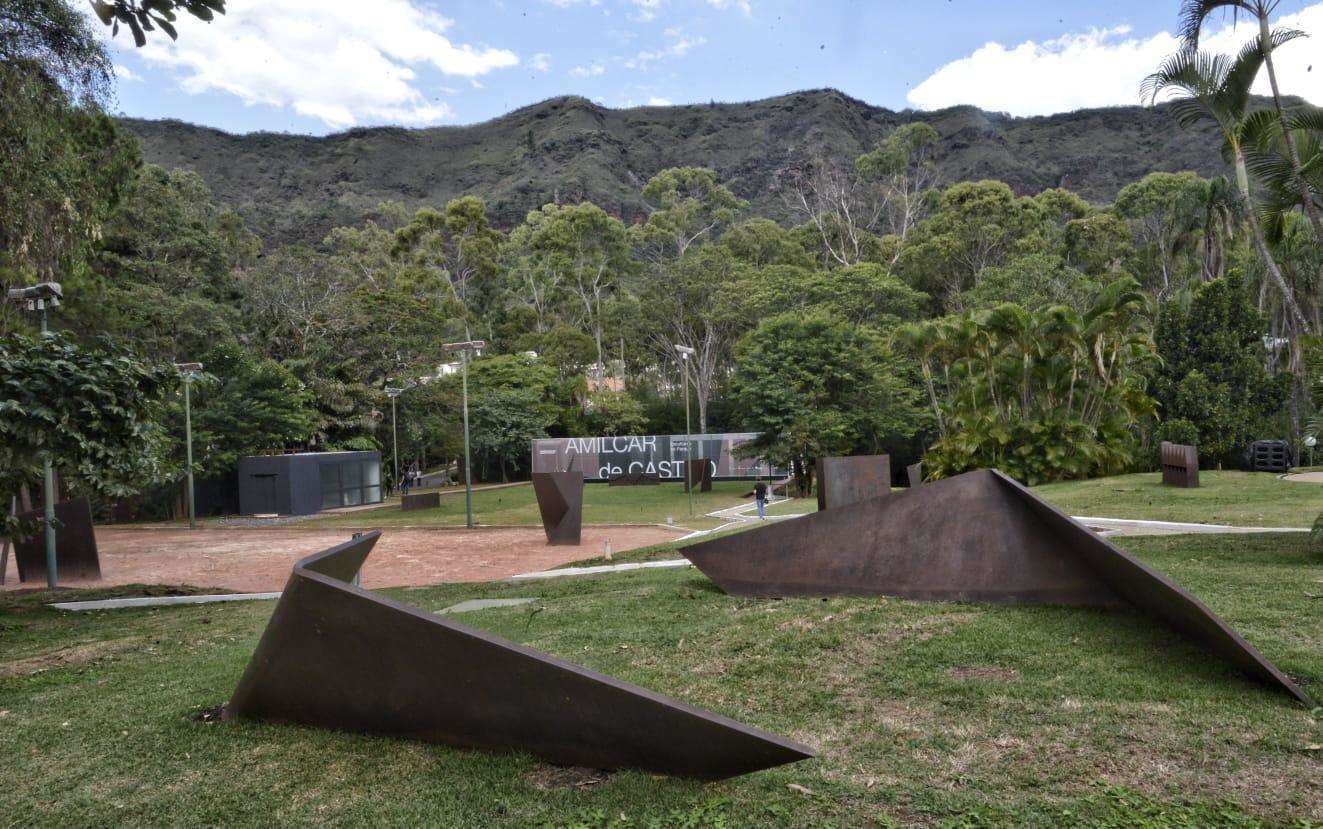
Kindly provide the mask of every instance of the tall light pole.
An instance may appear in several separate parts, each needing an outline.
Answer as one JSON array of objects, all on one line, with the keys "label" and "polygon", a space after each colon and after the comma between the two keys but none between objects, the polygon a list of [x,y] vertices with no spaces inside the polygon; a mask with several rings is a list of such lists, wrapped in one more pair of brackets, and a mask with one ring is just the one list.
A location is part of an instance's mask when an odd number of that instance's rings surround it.
[{"label": "tall light pole", "polygon": [[485,341],[473,340],[464,342],[450,343],[443,346],[447,352],[459,354],[462,374],[462,400],[464,447],[464,469],[466,496],[466,525],[470,528],[474,528],[472,502],[472,485],[468,404],[467,367],[471,356],[480,355],[482,349],[486,347]]},{"label": "tall light pole", "polygon": [[677,344],[673,346],[681,358],[681,365],[683,373],[683,382],[686,420],[686,443],[687,447],[685,477],[685,488],[688,495],[688,502],[689,516],[693,516],[693,502],[692,491],[693,487],[692,472],[694,456],[692,440],[688,383],[688,362],[691,357],[696,355],[696,349]]},{"label": "tall light pole", "polygon": [[187,505],[190,529],[196,529],[195,496],[191,426],[191,386],[197,375],[203,368],[202,363],[178,363],[174,365],[180,373],[183,382],[185,402],[186,434],[187,494]]},{"label": "tall light pole", "polygon": [[[398,397],[407,389],[399,387],[386,387],[385,391],[391,401],[392,419],[393,453],[393,467],[392,474],[393,478],[400,478],[398,447],[397,412],[396,402]],[[394,485],[394,479],[390,482]]]},{"label": "tall light pole", "polygon": [[[43,452],[43,507],[46,562],[48,588],[53,589],[58,585],[56,539],[54,503],[54,484],[53,459],[49,450]],[[48,309],[59,305],[64,296],[59,282],[45,282],[31,287],[10,289],[7,294],[7,300],[31,311],[39,311],[41,332],[44,338],[48,331]]]}]

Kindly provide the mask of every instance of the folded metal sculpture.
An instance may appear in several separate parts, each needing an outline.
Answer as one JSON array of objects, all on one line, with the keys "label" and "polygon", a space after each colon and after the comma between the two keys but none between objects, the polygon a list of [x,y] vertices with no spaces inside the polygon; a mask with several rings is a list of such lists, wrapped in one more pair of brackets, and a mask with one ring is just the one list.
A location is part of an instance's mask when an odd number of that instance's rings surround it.
[{"label": "folded metal sculpture", "polygon": [[1307,702],[1307,695],[1192,595],[999,472],[983,470],[924,485],[887,498],[875,499],[685,547],[681,552],[728,593],[745,596],[887,595],[913,599],[1117,607],[1132,607],[1171,628],[1255,678]]},{"label": "folded metal sculpture", "polygon": [[1199,488],[1199,466],[1197,448],[1191,445],[1184,445],[1163,441],[1160,445],[1160,462],[1162,469],[1162,481],[1164,485],[1186,488]]},{"label": "folded metal sculpture", "polygon": [[393,736],[497,752],[527,752],[554,763],[601,768],[633,768],[680,776],[717,780],[811,757],[806,747],[375,594],[349,584],[380,536],[373,532],[297,562],[266,629],[224,713],[224,720],[247,718]]},{"label": "folded metal sculpture", "polygon": [[834,509],[861,501],[888,495],[891,491],[891,479],[890,458],[887,454],[871,456],[825,457],[817,459],[816,470],[818,481],[818,510]]},{"label": "folded metal sculpture", "polygon": [[571,470],[564,472],[532,473],[532,481],[539,508],[544,529],[549,545],[579,545],[581,537],[584,479],[582,471]]},{"label": "folded metal sculpture", "polygon": [[909,488],[914,488],[920,486],[923,482],[922,462],[918,462],[907,466],[906,470]]},{"label": "folded metal sculpture", "polygon": [[[98,550],[89,498],[81,497],[57,503],[54,511],[59,525],[56,530],[57,561],[56,567],[59,580],[99,580],[101,576]],[[45,581],[46,569],[44,530],[40,530],[35,534],[13,545],[20,582]],[[19,518],[40,521],[44,516],[40,509],[23,514]]]},{"label": "folded metal sculpture", "polygon": [[683,466],[684,476],[684,491],[689,492],[692,487],[697,485],[700,492],[712,492],[713,478],[712,466],[711,461],[701,458],[690,461],[685,461]]}]

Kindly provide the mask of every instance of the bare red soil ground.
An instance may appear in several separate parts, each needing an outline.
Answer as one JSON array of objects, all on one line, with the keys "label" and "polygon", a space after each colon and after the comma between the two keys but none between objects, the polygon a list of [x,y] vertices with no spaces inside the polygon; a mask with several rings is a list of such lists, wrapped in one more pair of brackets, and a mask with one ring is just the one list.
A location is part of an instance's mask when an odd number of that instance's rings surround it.
[{"label": "bare red soil ground", "polygon": [[[296,559],[350,539],[353,531],[337,529],[270,528],[266,529],[228,528],[189,530],[99,527],[96,531],[103,579],[98,582],[61,582],[66,588],[138,584],[184,585],[249,592],[282,590]],[[488,581],[601,555],[608,538],[615,553],[672,540],[680,533],[655,526],[584,527],[580,546],[548,546],[543,531],[539,527],[478,529],[430,528],[386,529],[362,570],[362,581],[365,588],[425,585],[446,582]],[[34,583],[20,584],[11,559],[4,590],[45,587]]]}]

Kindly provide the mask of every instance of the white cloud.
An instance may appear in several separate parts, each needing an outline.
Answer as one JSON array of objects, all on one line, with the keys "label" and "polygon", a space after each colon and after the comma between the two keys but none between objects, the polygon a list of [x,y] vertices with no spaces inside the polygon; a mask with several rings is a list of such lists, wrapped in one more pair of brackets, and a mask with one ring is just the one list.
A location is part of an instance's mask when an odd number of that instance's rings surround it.
[{"label": "white cloud", "polygon": [[634,16],[638,21],[647,22],[653,20],[656,16],[662,5],[663,0],[631,0],[633,4],[637,9]]},{"label": "white cloud", "polygon": [[663,97],[653,96],[648,99],[648,106],[673,106],[673,101]]},{"label": "white cloud", "polygon": [[[1026,41],[1012,47],[991,41],[968,56],[943,66],[907,94],[909,103],[919,109],[936,109],[963,103],[1022,116],[1042,115],[1085,108],[1138,104],[1141,81],[1167,56],[1180,48],[1178,37],[1167,31],[1146,38],[1132,37],[1128,26],[1071,34],[1043,42]],[[1287,44],[1275,56],[1282,91],[1323,102],[1323,71],[1312,73],[1311,40]],[[1237,28],[1226,24],[1201,39],[1201,49],[1235,54],[1258,30],[1243,22]],[[1323,2],[1278,19],[1277,25],[1295,27],[1323,37]],[[1266,72],[1260,79],[1255,92],[1268,93]]]},{"label": "white cloud", "polygon": [[744,14],[749,15],[753,12],[750,0],[707,0],[708,4],[717,9],[737,8],[741,10]]},{"label": "white cloud", "polygon": [[529,67],[540,73],[545,73],[551,70],[551,55],[544,52],[540,52],[531,56],[528,62]]},{"label": "white cloud", "polygon": [[114,64],[113,68],[115,76],[121,81],[138,82],[144,80],[141,76],[128,67],[121,64]]},{"label": "white cloud", "polygon": [[605,74],[605,66],[600,62],[596,62],[586,66],[577,66],[569,70],[569,74],[575,77],[583,78],[590,77],[596,77]]},{"label": "white cloud", "polygon": [[234,95],[249,105],[261,104],[288,108],[339,129],[367,122],[431,124],[454,116],[449,105],[427,100],[418,86],[416,69],[430,66],[444,74],[474,79],[492,71],[517,65],[520,59],[509,50],[454,43],[444,34],[454,23],[413,0],[377,0],[367,12],[358,0],[227,0],[226,13],[207,25],[185,19],[178,42],[160,36],[136,52],[147,62],[181,71],[181,86],[189,93],[222,92]]},{"label": "white cloud", "polygon": [[707,41],[703,36],[693,37],[680,35],[677,30],[666,30],[670,36],[677,38],[673,43],[659,50],[646,50],[638,52],[635,56],[625,61],[625,68],[646,70],[651,63],[669,58],[677,58],[682,57],[694,48],[704,45]]}]

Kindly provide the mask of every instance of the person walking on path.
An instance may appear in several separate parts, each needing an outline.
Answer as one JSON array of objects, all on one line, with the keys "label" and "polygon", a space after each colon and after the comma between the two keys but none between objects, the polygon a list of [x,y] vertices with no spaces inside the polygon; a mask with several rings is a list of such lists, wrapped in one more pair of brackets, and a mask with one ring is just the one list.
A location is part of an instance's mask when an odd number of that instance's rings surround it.
[{"label": "person walking on path", "polygon": [[765,512],[768,496],[768,488],[765,482],[760,479],[756,482],[754,492],[757,505],[758,519],[765,520]]}]

